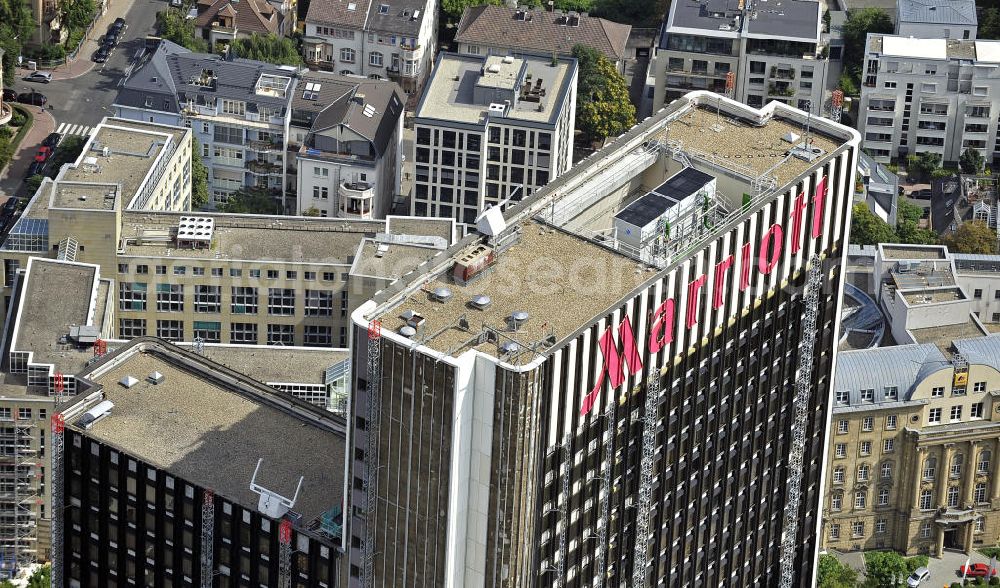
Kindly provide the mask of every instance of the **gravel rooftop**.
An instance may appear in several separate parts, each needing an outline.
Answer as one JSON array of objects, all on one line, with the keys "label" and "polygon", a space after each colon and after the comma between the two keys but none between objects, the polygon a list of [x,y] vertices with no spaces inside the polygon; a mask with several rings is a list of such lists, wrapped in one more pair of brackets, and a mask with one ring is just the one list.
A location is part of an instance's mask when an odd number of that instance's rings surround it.
[{"label": "gravel rooftop", "polygon": [[[288,498],[293,495],[300,476],[304,476],[301,493],[293,509],[309,521],[341,502],[343,491],[344,440],[342,436],[311,425],[291,415],[207,379],[205,375],[145,352],[136,352],[95,379],[103,387],[105,398],[115,404],[111,414],[94,425],[86,434],[177,476],[215,492],[246,507],[256,508],[258,496],[248,487],[259,457],[263,459],[257,483]],[[156,370],[166,377],[158,386],[148,382],[145,376]],[[117,383],[128,374],[138,378],[140,382],[128,389]]]}]

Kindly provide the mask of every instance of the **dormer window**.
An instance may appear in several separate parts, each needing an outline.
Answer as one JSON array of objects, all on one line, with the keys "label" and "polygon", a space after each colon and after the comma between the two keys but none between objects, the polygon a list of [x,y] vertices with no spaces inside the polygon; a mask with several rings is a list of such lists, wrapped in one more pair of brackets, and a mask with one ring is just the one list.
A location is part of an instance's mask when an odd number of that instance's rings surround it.
[{"label": "dormer window", "polygon": [[380,4],[378,10],[380,15],[381,14],[388,14],[389,10],[389,5],[385,4]]}]

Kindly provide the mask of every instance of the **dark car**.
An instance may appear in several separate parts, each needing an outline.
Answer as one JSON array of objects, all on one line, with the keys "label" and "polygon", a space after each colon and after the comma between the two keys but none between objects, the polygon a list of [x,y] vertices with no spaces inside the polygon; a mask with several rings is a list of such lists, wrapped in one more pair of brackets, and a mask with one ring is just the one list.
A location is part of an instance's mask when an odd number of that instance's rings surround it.
[{"label": "dark car", "polygon": [[36,161],[31,164],[28,169],[26,176],[29,177],[36,175],[42,174],[43,169],[45,164]]},{"label": "dark car", "polygon": [[123,18],[119,17],[110,25],[107,31],[106,37],[112,37],[116,38],[116,44],[118,39],[125,30],[127,26],[125,21]]},{"label": "dark car", "polygon": [[3,89],[2,97],[4,101],[10,101],[12,102],[17,100],[17,94],[16,90],[8,88]]},{"label": "dark car", "polygon": [[93,61],[97,63],[105,63],[110,56],[111,48],[107,45],[103,45],[96,51],[93,57]]},{"label": "dark car", "polygon": [[43,106],[47,103],[47,99],[45,95],[35,92],[29,93],[18,94],[17,101],[23,104],[27,104],[39,106]]},{"label": "dark car", "polygon": [[4,215],[8,216],[12,214],[16,211],[19,202],[17,198],[12,197],[7,200],[4,205],[2,211]]},{"label": "dark car", "polygon": [[42,143],[43,146],[46,146],[54,149],[58,144],[62,137],[59,133],[54,132],[50,133]]}]

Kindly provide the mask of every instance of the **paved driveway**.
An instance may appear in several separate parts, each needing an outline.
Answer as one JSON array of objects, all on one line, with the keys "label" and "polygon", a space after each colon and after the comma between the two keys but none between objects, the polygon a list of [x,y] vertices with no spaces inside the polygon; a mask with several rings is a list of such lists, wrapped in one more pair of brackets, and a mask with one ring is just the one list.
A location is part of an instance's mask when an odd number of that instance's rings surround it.
[{"label": "paved driveway", "polygon": [[[958,571],[970,556],[965,553],[946,550],[941,558],[930,558],[928,568],[931,572],[928,581],[921,585],[930,588],[948,587],[953,582],[962,580]],[[863,552],[842,553],[831,550],[829,553],[835,556],[842,562],[859,571],[859,580],[864,580],[864,567]],[[989,559],[977,551],[971,554],[971,563],[989,563]]]}]

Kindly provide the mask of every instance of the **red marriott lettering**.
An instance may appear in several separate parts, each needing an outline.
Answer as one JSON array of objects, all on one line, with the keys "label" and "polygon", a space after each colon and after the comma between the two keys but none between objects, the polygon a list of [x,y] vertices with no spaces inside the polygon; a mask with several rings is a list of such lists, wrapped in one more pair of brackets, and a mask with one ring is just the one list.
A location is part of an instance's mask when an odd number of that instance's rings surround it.
[{"label": "red marriott lettering", "polygon": [[[585,397],[581,407],[581,416],[590,413],[602,388],[606,377],[612,389],[620,387],[625,381],[625,367],[632,376],[642,370],[641,350],[636,340],[630,319],[626,316],[617,328],[620,344],[616,345],[611,326],[607,327],[599,339],[599,346],[603,359],[603,366],[594,387]],[[646,348],[651,354],[658,352],[674,340],[675,327],[690,329],[696,325],[699,313],[699,302],[709,276],[703,272],[687,284],[687,310],[681,318],[675,315],[676,304],[673,298],[666,299],[653,311],[649,325]],[[785,231],[780,223],[774,223],[765,230],[757,246],[756,269],[760,275],[770,275],[778,265],[785,245]],[[717,310],[725,305],[727,281],[731,285],[730,273],[736,260],[731,253],[714,266],[711,294],[712,309]],[[792,255],[802,250],[803,216],[806,207],[805,194],[801,193],[794,199],[789,218],[791,229],[789,248]],[[811,227],[807,227],[812,239],[822,235],[824,209],[827,192],[827,178],[823,177],[817,184],[812,198],[813,208]],[[747,242],[736,248],[740,257],[739,290],[744,291],[750,287],[753,262],[753,243]]]}]

